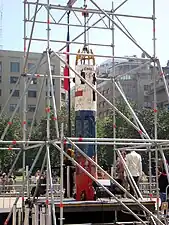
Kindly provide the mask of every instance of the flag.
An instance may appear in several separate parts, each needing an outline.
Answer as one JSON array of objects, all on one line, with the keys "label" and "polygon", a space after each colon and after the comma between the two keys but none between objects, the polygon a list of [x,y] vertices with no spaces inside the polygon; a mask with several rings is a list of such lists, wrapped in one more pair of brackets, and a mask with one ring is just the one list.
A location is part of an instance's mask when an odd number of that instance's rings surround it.
[{"label": "flag", "polygon": [[67,4],[69,7],[72,7],[73,5],[77,0],[69,0]]},{"label": "flag", "polygon": [[[69,79],[65,77],[69,77],[69,68],[66,64],[65,66],[64,71],[64,88],[67,92],[68,91],[70,90],[70,86]],[[69,29],[68,27],[67,38],[67,42],[71,41],[70,40]],[[66,62],[69,66],[69,54],[66,54]],[[69,43],[67,43],[66,52],[67,53],[69,53]]]}]

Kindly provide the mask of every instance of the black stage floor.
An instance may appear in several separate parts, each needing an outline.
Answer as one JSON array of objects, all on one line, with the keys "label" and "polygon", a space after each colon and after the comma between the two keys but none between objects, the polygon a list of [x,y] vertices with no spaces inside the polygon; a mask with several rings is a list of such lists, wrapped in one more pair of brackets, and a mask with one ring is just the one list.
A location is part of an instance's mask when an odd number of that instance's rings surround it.
[{"label": "black stage floor", "polygon": [[[93,223],[113,223],[115,220],[115,215],[116,213],[117,220],[118,222],[122,222],[124,221],[128,222],[132,221],[136,221],[136,219],[122,206],[116,201],[112,199],[113,200],[106,199],[102,199],[95,201],[77,201],[73,199],[64,199],[63,204],[64,225],[65,224],[70,224]],[[144,218],[141,207],[131,199],[123,198],[124,199],[119,199],[124,203],[134,212],[140,215],[141,214],[144,221],[143,217]],[[142,204],[149,210],[153,213],[155,212],[155,202],[148,199],[143,199],[145,200],[139,200],[141,204]],[[3,224],[4,221],[10,210],[11,209],[2,209],[1,207],[0,212],[0,224]],[[57,224],[59,224],[60,203],[60,199],[55,199],[55,206],[56,212]],[[36,203],[39,205],[41,205],[45,204],[45,198],[39,198]]]},{"label": "black stage floor", "polygon": [[[102,211],[104,208],[104,211],[118,211],[125,210],[123,206],[115,200],[114,199],[108,200],[110,199],[100,199],[96,201],[77,201],[73,199],[64,199],[63,204],[64,211],[65,213],[68,212],[95,212]],[[139,207],[138,203],[134,202],[134,200],[126,198],[120,198],[119,200],[126,204],[131,210],[141,210],[140,205]],[[153,212],[155,209],[155,202],[148,199],[142,199],[144,200],[139,200],[141,204],[142,204],[148,208],[149,210]],[[55,199],[56,212],[59,212],[60,210],[60,201],[58,198],[56,201]],[[45,199],[40,199],[36,202],[39,204],[41,204],[45,203]]]}]

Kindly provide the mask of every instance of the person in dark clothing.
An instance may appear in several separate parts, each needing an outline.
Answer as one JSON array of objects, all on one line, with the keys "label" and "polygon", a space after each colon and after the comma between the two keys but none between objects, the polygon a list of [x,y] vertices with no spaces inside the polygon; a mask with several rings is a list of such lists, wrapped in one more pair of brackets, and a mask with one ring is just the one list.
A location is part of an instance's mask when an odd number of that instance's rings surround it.
[{"label": "person in dark clothing", "polygon": [[[64,196],[65,198],[68,197],[67,194],[67,168],[69,165],[69,181],[70,193],[70,197],[73,197],[74,180],[74,176],[75,168],[73,165],[72,161],[71,161],[67,158],[65,158],[64,161],[64,183],[63,181],[65,192]],[[69,149],[68,148],[67,153],[70,157],[74,157],[74,153],[72,149]]]},{"label": "person in dark clothing", "polygon": [[[40,177],[38,182],[37,183],[38,186],[35,197],[37,197],[37,198],[42,195],[45,195],[46,193],[46,176],[41,175],[41,177]],[[34,196],[36,188],[37,187],[33,187],[31,191],[31,195]]]},{"label": "person in dark clothing", "polygon": [[166,194],[166,189],[169,183],[168,184],[168,180],[166,172],[163,165],[161,165],[159,169],[159,176],[158,180],[159,184],[160,196],[161,202],[165,202],[167,197]]}]

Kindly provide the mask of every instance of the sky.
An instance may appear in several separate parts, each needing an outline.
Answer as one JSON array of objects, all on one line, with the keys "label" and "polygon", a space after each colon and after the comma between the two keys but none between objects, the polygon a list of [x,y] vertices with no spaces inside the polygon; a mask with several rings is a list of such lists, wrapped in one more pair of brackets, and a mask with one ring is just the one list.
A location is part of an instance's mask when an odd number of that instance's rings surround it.
[{"label": "sky", "polygon": [[[4,50],[14,50],[23,51],[23,29],[24,25],[23,20],[23,0],[1,0],[3,3],[3,9],[2,42]],[[169,57],[169,34],[168,23],[169,19],[168,14],[169,4],[169,0],[156,0],[156,35],[157,39],[156,44],[156,56],[160,59],[162,66],[165,66]],[[153,43],[152,39],[153,35],[153,26],[152,20],[123,17],[120,16],[119,18],[132,35],[137,42],[149,55],[153,56]],[[153,8],[152,6],[153,0],[129,0],[126,4],[119,9],[116,13],[121,14],[145,16],[151,17],[153,13]],[[141,56],[142,51],[134,44],[115,26],[114,39],[115,37],[115,56],[129,56],[134,55]],[[112,41],[112,30],[92,29],[88,32],[88,39],[90,43],[95,43],[111,45]],[[66,41],[67,26],[51,25],[51,30],[50,35],[52,40]],[[33,35],[34,38],[46,39],[47,35],[46,24],[36,24]],[[112,54],[112,47],[104,47],[90,46],[95,54],[111,56]],[[46,49],[46,42],[31,41],[31,51],[42,52]],[[112,6],[112,0],[94,0],[100,8],[107,10],[111,10]],[[70,39],[72,39],[82,32],[83,28],[70,27]],[[47,15],[46,10],[44,7],[37,16],[37,20],[46,21]],[[65,11],[51,10],[51,13],[57,22]],[[52,50],[57,51],[65,44],[62,43],[51,43]],[[71,12],[70,19],[70,24],[80,24],[75,15]],[[67,0],[50,0],[50,4],[55,4],[66,5]],[[83,47],[83,45],[72,44],[70,52],[76,53],[78,49]],[[89,22],[90,26],[100,18],[99,15],[94,15]],[[29,37],[32,23],[27,24],[27,37]],[[98,9],[88,0],[86,1],[89,8]],[[114,0],[114,9],[123,1],[121,0]],[[75,6],[83,7],[83,0],[78,0]],[[107,58],[97,58],[95,63],[99,64]],[[34,7],[30,7],[30,19],[34,13]],[[80,12],[76,14],[83,24],[83,18]],[[77,41],[83,43],[84,37],[80,37]],[[75,57],[71,55],[71,63],[74,63]],[[104,22],[100,22],[96,26],[104,26]],[[64,17],[61,23],[66,23],[66,17]],[[46,4],[47,0],[40,0]],[[108,19],[105,19],[105,23],[108,24]],[[35,3],[35,0],[30,1]],[[114,21],[119,24],[117,20]]]}]

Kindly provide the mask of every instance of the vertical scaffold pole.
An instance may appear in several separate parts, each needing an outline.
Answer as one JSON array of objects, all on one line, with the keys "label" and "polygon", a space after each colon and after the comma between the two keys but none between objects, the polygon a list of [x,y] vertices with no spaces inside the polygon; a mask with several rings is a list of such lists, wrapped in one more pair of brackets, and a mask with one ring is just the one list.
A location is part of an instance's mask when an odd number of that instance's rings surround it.
[{"label": "vertical scaffold pole", "polygon": [[[23,141],[26,141],[26,115],[27,101],[26,84],[26,77],[23,77],[24,86],[24,90],[23,105],[23,118],[22,125]],[[25,184],[24,186],[25,180],[25,156],[26,158],[25,149],[25,143],[23,143],[22,150],[22,161],[23,159],[22,164],[22,178],[23,182],[22,189],[22,224],[24,221],[24,208],[25,207],[24,200],[24,194]],[[24,2],[24,64],[23,73],[26,73],[26,65],[28,58],[27,60],[26,47],[26,0]]]},{"label": "vertical scaffold pole", "polygon": [[13,207],[13,213],[12,224],[15,225],[17,224],[16,220],[17,216],[15,215],[17,215],[16,210],[17,210],[16,203]]},{"label": "vertical scaffold pole", "polygon": [[[113,22],[112,23],[111,22],[112,26],[112,28],[111,26],[112,32],[112,57],[113,55],[112,62],[112,70],[113,84],[112,82],[113,90],[113,104],[115,107],[116,103],[116,98],[115,100],[116,93],[114,80],[115,74],[115,58],[114,60],[115,52],[115,26]],[[116,175],[116,152],[115,150],[116,146],[114,143],[113,148],[114,152],[113,153],[113,174],[115,178]],[[113,128],[113,138],[116,138],[116,112],[114,108],[113,109],[113,126],[112,124]],[[112,13],[114,10],[114,3],[112,0]],[[112,19],[114,22],[114,15],[112,15]]]},{"label": "vertical scaffold pole", "polygon": [[63,215],[63,198],[64,192],[63,187],[64,189],[63,184],[64,180],[63,177],[64,179],[63,175],[64,176],[63,172],[64,156],[63,151],[64,153],[64,125],[62,122],[61,127],[61,144],[60,159],[60,225],[63,225],[63,218],[64,220]]},{"label": "vertical scaffold pole", "polygon": [[[154,138],[157,139],[158,137],[158,133],[157,135],[158,130],[157,123],[157,101],[156,84],[156,75],[157,77],[156,64],[155,60],[156,58],[156,4],[155,0],[153,0],[153,55],[154,59],[153,66],[153,70],[154,88]],[[156,183],[157,201],[157,216],[159,219],[159,191],[158,174],[158,149],[156,146],[155,152],[156,174]]]},{"label": "vertical scaffold pole", "polygon": [[[47,122],[46,133],[46,137],[47,141],[46,148],[47,159],[46,178],[47,182],[46,199],[46,224],[48,224],[50,223],[49,206],[49,172],[49,157],[48,159],[49,146],[48,142],[50,141],[50,112],[51,108],[50,95],[50,80],[49,71],[49,67],[47,64],[48,75],[47,78],[47,89],[46,104],[47,102],[46,111]],[[48,54],[50,47],[50,11],[49,6],[50,8],[50,4],[49,0],[47,0],[47,19],[46,17],[47,23],[47,29],[46,27],[47,33],[47,43],[46,54]],[[50,156],[50,153],[49,154]]]}]

